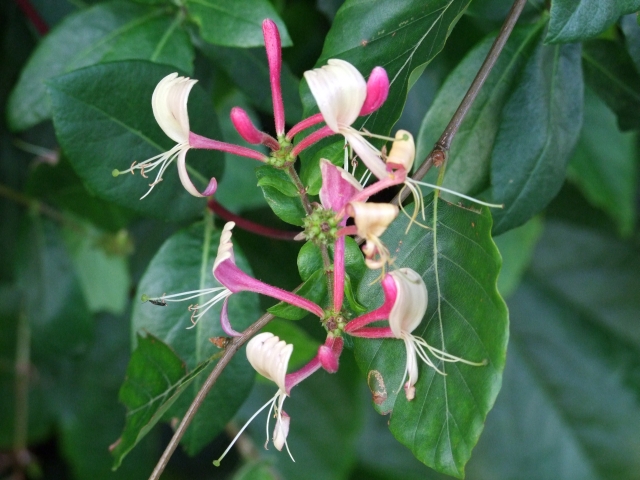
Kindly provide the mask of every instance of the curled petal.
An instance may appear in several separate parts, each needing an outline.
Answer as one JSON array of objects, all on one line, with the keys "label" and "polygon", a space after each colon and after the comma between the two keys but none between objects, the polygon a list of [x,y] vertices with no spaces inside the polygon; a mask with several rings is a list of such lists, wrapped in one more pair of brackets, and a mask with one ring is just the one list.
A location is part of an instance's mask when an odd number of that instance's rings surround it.
[{"label": "curled petal", "polygon": [[321,159],[320,164],[322,179],[322,186],[319,193],[321,202],[324,208],[331,209],[336,212],[340,212],[353,196],[358,192],[362,190],[362,187],[354,177],[343,169],[337,166],[325,159]]},{"label": "curled petal", "polygon": [[409,268],[402,268],[389,273],[395,282],[397,289],[397,293],[396,300],[389,315],[389,325],[393,333],[396,338],[403,338],[403,334],[409,334],[420,324],[426,312],[428,301],[428,295],[426,286],[421,276],[416,272]]},{"label": "curled petal", "polygon": [[391,149],[386,161],[388,165],[394,168],[404,168],[405,171],[410,172],[415,158],[415,145],[413,137],[407,130],[398,130],[395,136],[395,140],[392,145]]},{"label": "curled petal", "polygon": [[386,203],[379,203],[351,202],[347,208],[347,213],[354,218],[358,235],[367,239],[374,237],[379,237],[396,217],[399,211],[398,207],[394,205]]},{"label": "curled petal", "polygon": [[187,102],[190,91],[197,80],[193,80],[186,77],[179,77],[177,73],[172,73],[161,80],[156,87],[153,93],[152,100],[152,107],[155,119],[165,134],[178,143],[188,143],[190,130],[187,106]]},{"label": "curled petal", "polygon": [[367,83],[367,93],[365,101],[360,111],[360,115],[367,115],[377,110],[386,101],[389,91],[390,83],[385,69],[381,67],[375,67],[372,71]]},{"label": "curled petal", "polygon": [[336,133],[342,133],[342,130],[350,126],[359,116],[367,94],[367,85],[363,77],[357,69],[347,61],[336,59],[329,59],[327,65],[304,73],[305,78],[327,125]]},{"label": "curled petal", "polygon": [[288,344],[269,332],[264,332],[253,337],[248,343],[246,349],[247,358],[255,370],[260,374],[278,385],[280,391],[285,392],[285,378],[289,360],[293,350],[293,345]]},{"label": "curled petal", "polygon": [[180,180],[184,188],[192,195],[196,197],[206,197],[214,194],[217,189],[217,183],[216,179],[212,177],[207,187],[201,192],[194,186],[190,179],[186,166],[186,154],[188,149],[183,149],[179,154],[177,158],[177,166]]},{"label": "curled petal", "polygon": [[235,226],[235,222],[227,222],[224,226],[221,233],[219,246],[216,258],[214,262],[213,270],[214,274],[217,268],[220,264],[226,260],[231,259],[232,262],[235,263],[235,261],[233,249],[233,245],[231,241],[232,235],[232,230]]},{"label": "curled petal", "polygon": [[273,441],[275,448],[280,452],[285,445],[287,436],[289,432],[290,422],[290,416],[286,412],[282,411],[276,422],[274,429],[273,436]]}]

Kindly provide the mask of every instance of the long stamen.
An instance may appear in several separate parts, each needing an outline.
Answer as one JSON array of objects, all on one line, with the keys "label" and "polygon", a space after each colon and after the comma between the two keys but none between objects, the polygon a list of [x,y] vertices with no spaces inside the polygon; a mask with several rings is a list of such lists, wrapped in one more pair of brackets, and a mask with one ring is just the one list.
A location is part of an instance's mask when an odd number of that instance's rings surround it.
[{"label": "long stamen", "polygon": [[[216,460],[213,461],[213,465],[217,467],[220,466],[221,461],[231,449],[239,437],[244,431],[255,417],[259,414],[270,404],[272,408],[280,392],[279,390],[275,395],[262,406],[259,410],[254,413],[239,431],[231,442],[230,444],[220,457]],[[267,431],[268,433],[268,426]]]},{"label": "long stamen", "polygon": [[[197,304],[189,307],[189,310],[193,312],[191,319],[193,325],[186,328],[189,329],[194,328],[197,324],[198,320],[211,308],[216,304],[223,300],[232,294],[228,289],[218,294],[213,298],[201,305]],[[199,313],[195,314],[197,310]]]},{"label": "long stamen", "polygon": [[439,186],[425,182],[409,179],[406,181],[416,184],[436,189],[460,197],[478,204],[492,208],[504,208],[504,204],[494,204],[482,201],[449,189]]}]

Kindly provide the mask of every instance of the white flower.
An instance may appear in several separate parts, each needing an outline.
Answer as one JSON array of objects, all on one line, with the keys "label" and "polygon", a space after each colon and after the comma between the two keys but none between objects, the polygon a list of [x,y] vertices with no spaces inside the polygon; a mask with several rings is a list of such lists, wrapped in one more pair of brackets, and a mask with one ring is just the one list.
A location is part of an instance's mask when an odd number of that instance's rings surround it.
[{"label": "white flower", "polygon": [[380,155],[379,150],[372,146],[358,131],[351,127],[360,114],[367,95],[367,85],[364,78],[356,68],[347,61],[336,59],[329,59],[327,65],[304,73],[305,78],[327,125],[333,132],[343,135],[352,148],[376,177],[381,178],[388,176],[386,166]]},{"label": "white flower", "polygon": [[[397,206],[388,203],[356,202],[349,202],[347,209],[347,213],[354,218],[354,222],[356,226],[358,235],[366,240],[363,252],[366,258],[365,262],[369,268],[375,269],[384,267],[391,259],[389,251],[379,238],[398,214],[399,210]],[[379,257],[378,261],[374,258],[377,253]]]},{"label": "white flower", "polygon": [[255,336],[247,343],[246,352],[247,358],[255,370],[264,377],[274,382],[278,387],[277,393],[253,415],[240,430],[236,436],[218,460],[214,461],[214,465],[219,466],[220,462],[233,445],[239,436],[256,416],[268,406],[270,406],[268,414],[266,427],[267,437],[265,444],[265,449],[269,440],[269,422],[272,413],[275,409],[276,423],[273,435],[274,446],[280,451],[284,445],[293,461],[286,439],[289,431],[290,417],[282,410],[284,399],[288,396],[285,382],[289,360],[293,351],[293,345],[286,343],[270,332],[265,332]]}]

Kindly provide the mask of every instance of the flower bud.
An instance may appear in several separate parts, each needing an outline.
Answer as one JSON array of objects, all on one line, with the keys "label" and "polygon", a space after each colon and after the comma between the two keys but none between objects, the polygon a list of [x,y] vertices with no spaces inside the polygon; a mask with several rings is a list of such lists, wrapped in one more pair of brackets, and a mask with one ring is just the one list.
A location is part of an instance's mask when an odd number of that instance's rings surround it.
[{"label": "flower bud", "polygon": [[363,105],[359,114],[361,116],[370,114],[380,108],[387,98],[390,86],[387,74],[384,68],[380,67],[375,67],[372,71],[367,83],[367,94]]},{"label": "flower bud", "polygon": [[246,111],[239,107],[233,107],[230,113],[231,120],[235,128],[243,139],[249,143],[254,144],[261,144],[264,134],[255,127]]},{"label": "flower bud", "polygon": [[325,370],[329,373],[337,373],[339,366],[339,362],[338,357],[331,348],[325,345],[321,345],[318,350],[318,358],[324,370]]}]

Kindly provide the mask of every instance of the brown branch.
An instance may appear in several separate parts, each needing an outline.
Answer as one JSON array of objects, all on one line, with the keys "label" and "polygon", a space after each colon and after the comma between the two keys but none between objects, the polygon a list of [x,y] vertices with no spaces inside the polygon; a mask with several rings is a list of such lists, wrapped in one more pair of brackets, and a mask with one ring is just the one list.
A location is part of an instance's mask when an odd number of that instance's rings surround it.
[{"label": "brown branch", "polygon": [[244,331],[241,336],[233,338],[225,348],[223,355],[207,378],[182,419],[170,441],[148,480],[155,480],[159,479],[169,460],[194,417],[200,406],[224,369],[241,347],[245,343],[270,321],[275,317],[270,314],[265,314],[253,324]]},{"label": "brown branch", "polygon": [[[495,40],[482,65],[455,113],[439,139],[430,153],[411,178],[421,180],[432,166],[439,166],[446,161],[450,147],[461,124],[472,105],[500,55],[525,5],[528,0],[515,0]],[[405,188],[393,199],[392,203],[399,204],[409,195],[409,191]]]}]

